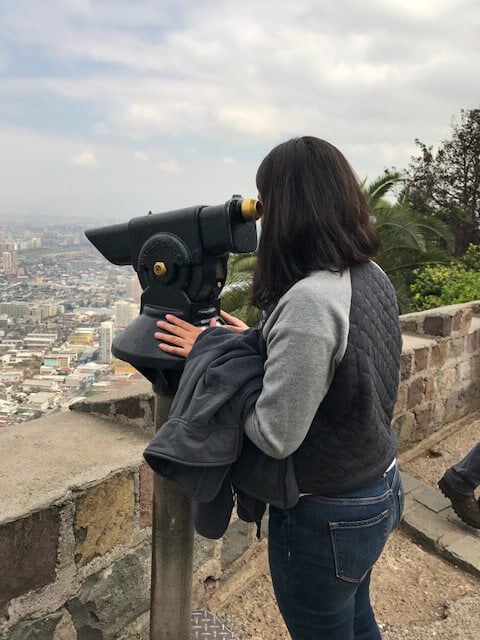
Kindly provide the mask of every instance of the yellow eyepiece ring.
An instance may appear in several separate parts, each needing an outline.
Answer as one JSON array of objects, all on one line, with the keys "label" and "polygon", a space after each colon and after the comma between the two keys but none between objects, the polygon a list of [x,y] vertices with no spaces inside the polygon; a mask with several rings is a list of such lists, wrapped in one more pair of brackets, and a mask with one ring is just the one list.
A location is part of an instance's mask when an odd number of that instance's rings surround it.
[{"label": "yellow eyepiece ring", "polygon": [[258,199],[254,198],[247,198],[242,200],[241,205],[241,213],[245,220],[250,221],[255,221],[259,219],[262,215],[262,204]]}]

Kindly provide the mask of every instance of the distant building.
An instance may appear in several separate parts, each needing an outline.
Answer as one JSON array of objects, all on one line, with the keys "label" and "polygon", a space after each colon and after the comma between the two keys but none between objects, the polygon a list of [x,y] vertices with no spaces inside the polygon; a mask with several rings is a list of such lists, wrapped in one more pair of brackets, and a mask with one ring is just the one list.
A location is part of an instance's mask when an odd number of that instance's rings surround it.
[{"label": "distant building", "polygon": [[58,394],[49,392],[39,392],[30,394],[26,403],[25,404],[30,408],[36,411],[46,411],[50,407],[52,407],[54,403],[58,398]]},{"label": "distant building", "polygon": [[113,323],[110,321],[101,322],[100,329],[99,354],[99,363],[110,363],[112,359],[111,349],[113,336]]},{"label": "distant building", "polygon": [[43,333],[30,333],[25,336],[23,341],[26,348],[35,348],[35,347],[47,349],[53,346],[57,338],[57,334]]},{"label": "distant building", "polygon": [[3,268],[5,271],[13,269],[12,268],[12,255],[10,252],[6,251],[7,252],[3,252],[2,257],[3,255]]},{"label": "distant building", "polygon": [[141,293],[142,291],[140,283],[137,277],[133,276],[127,281],[126,290],[126,298],[137,303],[140,299]]},{"label": "distant building", "polygon": [[74,332],[68,336],[68,342],[71,344],[87,344],[93,341],[95,330],[93,327],[79,327],[74,330]]},{"label": "distant building", "polygon": [[125,327],[129,325],[138,315],[139,311],[139,305],[135,303],[131,303],[126,301],[116,301],[114,307],[114,313],[115,323],[116,327]]},{"label": "distant building", "polygon": [[0,305],[0,314],[5,314],[9,317],[14,319],[25,318],[43,320],[50,317],[54,317],[62,312],[63,308],[62,306],[54,303],[38,305],[33,305],[26,302],[2,302]]}]

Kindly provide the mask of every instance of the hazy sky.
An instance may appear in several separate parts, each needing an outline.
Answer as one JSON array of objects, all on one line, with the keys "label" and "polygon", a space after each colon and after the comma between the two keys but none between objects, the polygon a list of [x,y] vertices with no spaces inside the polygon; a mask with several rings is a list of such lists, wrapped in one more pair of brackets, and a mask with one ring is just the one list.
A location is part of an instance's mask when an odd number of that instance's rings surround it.
[{"label": "hazy sky", "polygon": [[124,220],[137,215],[195,204],[219,204],[235,193],[255,195],[255,171],[262,157],[277,143],[294,135],[311,134],[327,139],[343,151],[361,178],[378,176],[386,166],[406,167],[416,137],[434,145],[448,134],[451,115],[480,104],[480,0],[24,0],[0,1],[0,220],[24,213],[54,214]]}]

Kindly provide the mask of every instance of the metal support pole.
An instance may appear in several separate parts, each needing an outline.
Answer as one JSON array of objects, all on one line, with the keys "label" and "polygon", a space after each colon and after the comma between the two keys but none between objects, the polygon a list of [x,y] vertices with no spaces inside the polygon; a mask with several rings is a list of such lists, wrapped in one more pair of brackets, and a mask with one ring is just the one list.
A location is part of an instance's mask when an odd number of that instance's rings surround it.
[{"label": "metal support pole", "polygon": [[[193,564],[193,541],[194,541],[191,500],[173,483],[155,474],[153,492],[152,559],[150,632],[150,640],[189,640],[191,633],[191,599]],[[171,403],[166,396],[155,394],[155,430],[165,422]]]}]

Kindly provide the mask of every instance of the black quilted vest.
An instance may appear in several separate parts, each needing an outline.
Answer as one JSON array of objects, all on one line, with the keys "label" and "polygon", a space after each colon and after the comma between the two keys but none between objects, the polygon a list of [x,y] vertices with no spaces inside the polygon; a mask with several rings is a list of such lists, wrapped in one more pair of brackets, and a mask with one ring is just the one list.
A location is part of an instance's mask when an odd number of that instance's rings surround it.
[{"label": "black quilted vest", "polygon": [[348,341],[345,354],[335,373],[329,389],[317,411],[305,440],[294,454],[295,472],[300,492],[324,495],[335,495],[367,485],[383,473],[396,454],[396,436],[391,427],[391,419],[397,394],[402,340],[399,324],[399,314],[395,291],[385,274],[372,262],[350,268],[352,292]]}]

